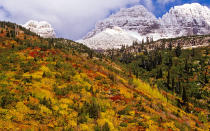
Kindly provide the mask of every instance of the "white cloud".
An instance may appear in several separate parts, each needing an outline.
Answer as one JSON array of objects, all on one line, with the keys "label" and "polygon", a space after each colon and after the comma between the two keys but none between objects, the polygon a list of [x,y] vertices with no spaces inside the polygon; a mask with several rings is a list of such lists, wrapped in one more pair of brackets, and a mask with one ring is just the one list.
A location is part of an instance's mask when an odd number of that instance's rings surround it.
[{"label": "white cloud", "polygon": [[155,7],[154,6],[152,0],[143,0],[144,5],[145,5],[148,10],[153,11]]},{"label": "white cloud", "polygon": [[[44,20],[48,21],[53,25],[56,30],[56,33],[60,33],[57,35],[67,38],[76,39],[80,38],[88,32],[94,25],[97,21],[104,18],[108,15],[110,11],[124,7],[128,4],[135,4],[139,2],[139,0],[0,0],[0,4],[4,9],[0,9],[0,20],[8,20],[22,24],[31,19],[38,20]],[[5,9],[9,13],[9,17],[5,12]]]},{"label": "white cloud", "polygon": [[157,0],[158,2],[159,3],[164,5],[165,4],[176,1],[174,0]]},{"label": "white cloud", "polygon": [[3,20],[8,20],[7,12],[6,12],[4,8],[0,6],[0,18],[1,22]]},{"label": "white cloud", "polygon": [[0,20],[5,20],[6,19],[6,15],[5,12],[1,11],[0,12]]}]

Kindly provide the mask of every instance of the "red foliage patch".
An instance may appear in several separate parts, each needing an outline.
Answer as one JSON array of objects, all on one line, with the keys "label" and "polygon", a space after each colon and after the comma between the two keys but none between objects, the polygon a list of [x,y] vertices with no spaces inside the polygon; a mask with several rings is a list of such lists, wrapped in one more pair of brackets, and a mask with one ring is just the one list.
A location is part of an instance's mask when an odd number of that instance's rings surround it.
[{"label": "red foliage patch", "polygon": [[107,76],[107,73],[106,72],[101,70],[100,73],[106,76]]},{"label": "red foliage patch", "polygon": [[117,95],[109,98],[113,101],[122,100],[122,97],[119,95]]},{"label": "red foliage patch", "polygon": [[73,64],[72,66],[75,68],[80,68],[82,66],[79,64]]},{"label": "red foliage patch", "polygon": [[40,57],[42,58],[46,57],[46,55],[43,51],[43,53],[40,53]]},{"label": "red foliage patch", "polygon": [[18,85],[19,83],[19,81],[13,81],[13,85],[14,84]]},{"label": "red foliage patch", "polygon": [[7,36],[6,35],[5,31],[4,33],[1,33],[0,36],[1,37]]},{"label": "red foliage patch", "polygon": [[30,50],[32,51],[28,54],[32,57],[38,57],[43,58],[47,56],[47,53],[45,52],[40,52],[40,48],[36,47],[35,48],[34,50]]},{"label": "red foliage patch", "polygon": [[31,52],[28,54],[32,57],[37,57],[38,56],[38,52],[36,50]]},{"label": "red foliage patch", "polygon": [[56,51],[51,49],[48,49],[47,52],[49,54],[55,55],[56,53]]},{"label": "red foliage patch", "polygon": [[197,112],[201,112],[203,110],[201,108],[197,108],[196,106],[195,111]]},{"label": "red foliage patch", "polygon": [[105,87],[104,90],[104,91],[108,91],[110,89]]},{"label": "red foliage patch", "polygon": [[137,131],[146,131],[146,129],[145,128],[141,126],[137,126]]},{"label": "red foliage patch", "polygon": [[92,71],[91,70],[87,70],[86,73],[88,74],[92,74]]}]

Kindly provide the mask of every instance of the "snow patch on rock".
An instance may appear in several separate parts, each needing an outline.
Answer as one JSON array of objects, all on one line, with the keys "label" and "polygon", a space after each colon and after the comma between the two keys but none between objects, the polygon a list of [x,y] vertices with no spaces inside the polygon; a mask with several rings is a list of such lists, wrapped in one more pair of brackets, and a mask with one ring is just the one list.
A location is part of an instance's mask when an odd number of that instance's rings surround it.
[{"label": "snow patch on rock", "polygon": [[134,41],[138,41],[142,39],[140,35],[137,32],[127,31],[124,30],[119,27],[115,27],[111,28],[108,28],[101,32],[88,39],[84,40],[80,40],[77,42],[82,43],[93,49],[100,50],[100,49],[104,49],[121,48],[123,44],[124,45],[128,45],[130,46],[132,45]]},{"label": "snow patch on rock", "polygon": [[40,22],[32,20],[31,20],[27,22],[22,26],[25,27],[27,29],[28,29],[33,32],[41,36],[41,37],[48,38],[52,38],[56,37],[56,34],[54,30],[51,25],[52,24],[47,23],[49,22],[44,21],[40,21]]}]

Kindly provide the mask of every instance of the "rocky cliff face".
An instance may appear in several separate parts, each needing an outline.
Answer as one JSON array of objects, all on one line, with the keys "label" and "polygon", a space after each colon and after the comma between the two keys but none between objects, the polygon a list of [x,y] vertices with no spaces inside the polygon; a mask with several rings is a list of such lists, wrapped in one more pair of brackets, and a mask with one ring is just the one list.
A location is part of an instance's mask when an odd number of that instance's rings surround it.
[{"label": "rocky cliff face", "polygon": [[[115,26],[119,27],[126,31],[130,31],[138,33],[141,39],[146,39],[146,37],[153,37],[154,41],[163,38],[173,38],[182,36],[195,35],[199,35],[210,34],[210,9],[197,3],[193,3],[191,4],[185,4],[180,6],[176,6],[170,9],[168,13],[167,13],[161,18],[157,18],[150,12],[146,8],[141,5],[136,6],[126,9],[122,9],[117,13],[112,15],[108,18],[97,23],[94,30],[90,32],[83,38],[83,42],[87,45],[91,45],[91,48],[98,48],[99,45],[106,45],[107,43],[111,46],[112,41],[107,40],[106,43],[100,40],[103,36],[98,40],[93,40],[98,42],[93,44],[92,40],[87,39],[95,39],[99,37],[93,37],[101,32],[102,32],[108,28],[112,28]],[[119,41],[115,41],[114,46],[117,43],[121,44],[126,42]]]},{"label": "rocky cliff face", "polygon": [[89,38],[100,32],[101,32],[107,28],[111,28],[115,26],[117,26],[125,30],[128,30],[137,32],[141,35],[143,35],[154,32],[155,31],[151,29],[158,29],[160,25],[160,23],[158,19],[142,5],[138,5],[131,8],[126,9],[122,9],[117,13],[112,15],[108,18],[104,20],[97,23],[94,30],[92,32],[88,33],[86,37],[83,38],[85,39]]},{"label": "rocky cliff face", "polygon": [[25,27],[27,29],[28,29],[33,32],[41,36],[41,37],[48,38],[52,38],[56,37],[56,36],[55,32],[51,25],[47,22],[46,21],[42,21],[38,22],[38,21],[31,20],[29,21],[25,24],[22,26]]}]

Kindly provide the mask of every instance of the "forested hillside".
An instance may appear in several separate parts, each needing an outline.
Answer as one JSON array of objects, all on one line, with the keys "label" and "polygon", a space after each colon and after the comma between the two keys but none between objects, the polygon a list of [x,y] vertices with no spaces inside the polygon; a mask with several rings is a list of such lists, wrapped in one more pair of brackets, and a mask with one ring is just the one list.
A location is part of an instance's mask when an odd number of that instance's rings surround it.
[{"label": "forested hillside", "polygon": [[91,50],[85,46],[66,39],[47,39],[41,38],[35,34],[15,24],[7,22],[0,22],[0,130],[79,130],[83,131],[88,130],[102,131],[119,130],[208,130],[209,124],[207,115],[209,114],[208,108],[209,74],[209,48],[191,50],[167,49],[163,51],[145,52],[141,52],[136,56],[128,59],[112,60]]},{"label": "forested hillside", "polygon": [[[182,37],[174,39],[165,39],[154,42],[154,41],[143,43],[140,44],[136,42],[133,43],[133,46],[129,47],[122,46],[121,50],[109,50],[103,53],[109,56],[113,61],[117,61],[127,68],[138,78],[150,84],[151,87],[156,86],[164,92],[166,98],[172,100],[174,105],[188,112],[198,115],[202,112],[208,116],[209,114],[209,100],[210,86],[209,81],[210,77],[209,73],[210,69],[210,53],[209,55],[210,48],[209,46],[210,42],[209,34],[205,36],[198,36]],[[210,121],[207,119],[204,121]]]}]

